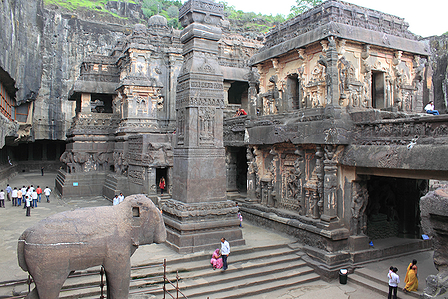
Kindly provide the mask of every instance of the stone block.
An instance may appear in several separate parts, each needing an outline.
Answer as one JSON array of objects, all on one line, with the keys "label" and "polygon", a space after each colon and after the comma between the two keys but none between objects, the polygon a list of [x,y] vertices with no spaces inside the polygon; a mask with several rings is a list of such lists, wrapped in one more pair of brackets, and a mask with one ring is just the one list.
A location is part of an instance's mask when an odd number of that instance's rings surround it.
[{"label": "stone block", "polygon": [[351,236],[348,238],[348,242],[349,250],[352,251],[356,251],[365,250],[369,248],[369,240],[367,236]]}]

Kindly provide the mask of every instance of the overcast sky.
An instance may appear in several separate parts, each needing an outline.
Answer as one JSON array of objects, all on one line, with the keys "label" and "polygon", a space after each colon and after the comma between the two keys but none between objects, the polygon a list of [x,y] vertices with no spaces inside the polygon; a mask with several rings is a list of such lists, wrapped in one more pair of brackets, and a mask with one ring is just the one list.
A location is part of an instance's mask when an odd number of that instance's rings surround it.
[{"label": "overcast sky", "polygon": [[[403,18],[409,23],[409,30],[414,33],[425,37],[433,35],[440,35],[448,31],[448,0],[425,0],[421,1],[413,0],[349,0],[348,2],[372,9],[378,10],[390,14]],[[248,12],[252,11],[257,13],[260,12],[264,14],[280,14],[289,15],[290,7],[297,2],[294,0],[276,0],[272,1],[262,0],[224,0],[229,4],[235,6],[236,9]]]}]

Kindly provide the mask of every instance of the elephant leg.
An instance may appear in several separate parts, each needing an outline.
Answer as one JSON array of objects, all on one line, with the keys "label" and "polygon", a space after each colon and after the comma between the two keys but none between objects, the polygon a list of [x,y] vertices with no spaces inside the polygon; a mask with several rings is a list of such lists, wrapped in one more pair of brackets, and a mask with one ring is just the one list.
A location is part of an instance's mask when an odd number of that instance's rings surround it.
[{"label": "elephant leg", "polygon": [[54,273],[47,275],[40,274],[36,275],[32,275],[38,294],[36,298],[45,299],[58,299],[60,291],[69,273],[65,272],[63,273],[59,272],[59,275],[53,275]]},{"label": "elephant leg", "polygon": [[128,256],[128,261],[122,263],[115,261],[115,264],[108,267],[104,265],[106,275],[107,285],[107,299],[117,299],[128,298],[129,293],[130,273],[130,261]]}]

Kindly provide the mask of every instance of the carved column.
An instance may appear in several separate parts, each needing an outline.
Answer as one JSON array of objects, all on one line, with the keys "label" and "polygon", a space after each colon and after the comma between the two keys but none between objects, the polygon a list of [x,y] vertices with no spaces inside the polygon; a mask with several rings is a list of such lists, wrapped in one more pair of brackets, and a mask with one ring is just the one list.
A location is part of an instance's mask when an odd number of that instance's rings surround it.
[{"label": "carved column", "polygon": [[178,132],[174,153],[173,182],[172,199],[163,201],[161,205],[167,229],[167,243],[180,253],[194,252],[216,248],[221,238],[225,237],[232,245],[244,244],[237,216],[237,209],[234,203],[226,200],[226,177],[225,150],[223,144],[223,122],[224,96],[223,78],[218,61],[218,42],[222,36],[220,24],[223,18],[224,6],[209,0],[190,0],[180,8],[179,19],[184,29],[181,34],[184,61],[178,79],[176,101]]},{"label": "carved column", "polygon": [[91,99],[91,94],[89,93],[82,93],[81,96],[81,113],[91,113],[91,107],[90,103]]},{"label": "carved column", "polygon": [[337,191],[338,187],[337,172],[337,162],[335,156],[336,148],[331,145],[327,145],[325,148],[324,173],[324,202],[323,213],[320,218],[326,222],[331,222],[337,218]]},{"label": "carved column", "polygon": [[339,106],[338,73],[338,66],[337,68],[338,60],[338,53],[336,47],[336,43],[335,39],[332,35],[329,39],[329,43],[328,48],[326,52],[326,60],[327,64],[326,71],[326,86],[327,84],[326,93],[326,105]]}]

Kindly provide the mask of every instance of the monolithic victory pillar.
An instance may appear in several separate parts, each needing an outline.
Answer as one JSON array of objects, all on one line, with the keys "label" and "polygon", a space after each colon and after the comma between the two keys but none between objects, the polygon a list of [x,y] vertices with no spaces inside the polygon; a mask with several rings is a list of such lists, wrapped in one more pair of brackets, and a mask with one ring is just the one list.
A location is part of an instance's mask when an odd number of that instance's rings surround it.
[{"label": "monolithic victory pillar", "polygon": [[221,37],[220,24],[223,18],[223,5],[208,0],[190,0],[181,7],[179,17],[184,29],[181,34],[184,61],[178,79],[176,98],[177,121],[176,142],[174,153],[173,182],[172,199],[163,201],[162,206],[168,236],[166,241],[179,252],[192,252],[216,248],[222,236],[232,244],[245,244],[238,226],[237,209],[232,201],[226,201],[226,177],[225,150],[223,146],[223,119],[224,97],[223,77],[218,62],[218,42]]}]

